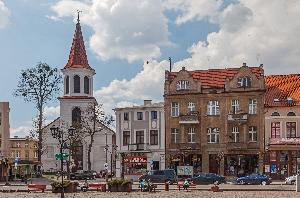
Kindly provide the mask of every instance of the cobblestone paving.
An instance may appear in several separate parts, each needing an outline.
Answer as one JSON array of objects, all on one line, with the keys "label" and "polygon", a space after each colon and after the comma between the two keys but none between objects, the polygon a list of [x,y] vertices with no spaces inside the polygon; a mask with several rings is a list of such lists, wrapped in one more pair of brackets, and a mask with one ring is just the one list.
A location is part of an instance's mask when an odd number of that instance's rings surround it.
[{"label": "cobblestone paving", "polygon": [[[165,192],[164,190],[159,192],[151,193],[141,192],[121,193],[97,192],[75,193],[66,194],[66,198],[92,198],[96,197],[111,198],[127,198],[131,197],[136,198],[164,198],[162,197],[171,198],[189,198],[200,197],[215,198],[213,197],[222,198],[264,198],[285,198],[285,197],[289,198],[293,198],[300,197],[300,193],[292,191],[271,191],[273,192],[267,191],[255,191],[257,192],[251,191],[252,192],[246,191],[230,191],[220,192],[198,191],[185,192],[173,191]],[[29,198],[33,197],[42,198],[59,198],[61,194],[55,194],[48,192],[44,193],[0,193],[0,198]]]}]

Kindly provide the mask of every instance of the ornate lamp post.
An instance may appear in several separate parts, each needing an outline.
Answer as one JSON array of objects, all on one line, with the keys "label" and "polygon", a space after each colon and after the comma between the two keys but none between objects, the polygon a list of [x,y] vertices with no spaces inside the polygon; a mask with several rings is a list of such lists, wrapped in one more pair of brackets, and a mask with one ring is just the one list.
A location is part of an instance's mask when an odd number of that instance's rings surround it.
[{"label": "ornate lamp post", "polygon": [[[61,194],[61,198],[64,198],[64,190],[63,183],[64,179],[63,168],[63,149],[65,149],[67,148],[67,144],[68,138],[64,139],[64,131],[59,128],[60,127],[55,127],[55,125],[53,125],[50,129],[52,137],[58,140],[59,144],[60,151],[61,169],[61,185],[62,189]],[[72,127],[68,129],[68,137],[70,137],[74,136],[74,134],[75,128]]]}]

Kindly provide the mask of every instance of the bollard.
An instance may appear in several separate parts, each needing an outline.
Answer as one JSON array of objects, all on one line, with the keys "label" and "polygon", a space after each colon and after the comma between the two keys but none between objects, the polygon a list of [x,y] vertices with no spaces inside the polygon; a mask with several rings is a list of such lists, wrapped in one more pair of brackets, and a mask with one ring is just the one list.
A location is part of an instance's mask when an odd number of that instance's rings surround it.
[{"label": "bollard", "polygon": [[169,191],[169,182],[167,180],[165,183],[165,191]]}]

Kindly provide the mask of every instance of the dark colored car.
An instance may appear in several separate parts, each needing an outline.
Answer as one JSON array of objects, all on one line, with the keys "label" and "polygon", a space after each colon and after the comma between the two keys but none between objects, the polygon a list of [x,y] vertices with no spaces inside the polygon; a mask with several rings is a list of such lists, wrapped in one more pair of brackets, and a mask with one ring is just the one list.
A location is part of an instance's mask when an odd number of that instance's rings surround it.
[{"label": "dark colored car", "polygon": [[225,183],[225,177],[218,175],[214,173],[200,173],[195,176],[191,178],[188,178],[188,181],[191,181],[195,184],[212,184],[216,183],[220,184],[221,183]]},{"label": "dark colored car", "polygon": [[251,175],[240,177],[236,179],[236,182],[239,184],[260,184],[264,185],[272,183],[271,182],[271,178],[265,175],[257,174],[251,174]]},{"label": "dark colored car", "polygon": [[139,181],[144,180],[151,180],[151,182],[159,183],[170,182],[172,184],[177,182],[177,176],[174,169],[167,169],[163,170],[153,170],[149,171],[145,174],[140,177],[139,180]]},{"label": "dark colored car", "polygon": [[84,180],[88,179],[86,180],[94,179],[95,177],[95,171],[78,171],[70,174],[70,179],[73,180]]}]

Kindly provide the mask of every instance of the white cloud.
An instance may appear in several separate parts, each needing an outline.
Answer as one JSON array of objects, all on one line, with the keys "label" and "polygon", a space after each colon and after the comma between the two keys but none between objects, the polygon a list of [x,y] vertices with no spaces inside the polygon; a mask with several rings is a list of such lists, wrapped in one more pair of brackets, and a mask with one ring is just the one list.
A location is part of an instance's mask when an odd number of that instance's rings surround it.
[{"label": "white cloud", "polygon": [[57,14],[56,21],[58,17],[73,16],[78,9],[83,10],[81,20],[82,23],[88,25],[93,29],[94,33],[91,37],[89,43],[90,47],[101,59],[106,60],[112,58],[126,59],[130,62],[137,60],[147,60],[151,58],[158,58],[161,54],[160,46],[172,45],[171,44],[168,39],[168,30],[167,19],[163,13],[163,7],[160,0],[104,0],[100,1],[96,0],[81,2],[73,0],[61,0],[52,7],[52,10]]},{"label": "white cloud", "polygon": [[0,28],[2,28],[6,27],[9,23],[10,11],[5,5],[3,1],[4,0],[0,0]]},{"label": "white cloud", "polygon": [[44,109],[44,117],[47,119],[55,119],[60,116],[60,106],[55,106],[57,107],[49,106],[51,107],[46,106]]},{"label": "white cloud", "polygon": [[15,136],[24,137],[28,135],[29,135],[29,133],[32,128],[30,125],[28,126],[21,126],[14,128],[10,128],[10,136],[13,137]]}]

